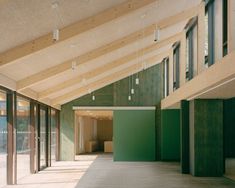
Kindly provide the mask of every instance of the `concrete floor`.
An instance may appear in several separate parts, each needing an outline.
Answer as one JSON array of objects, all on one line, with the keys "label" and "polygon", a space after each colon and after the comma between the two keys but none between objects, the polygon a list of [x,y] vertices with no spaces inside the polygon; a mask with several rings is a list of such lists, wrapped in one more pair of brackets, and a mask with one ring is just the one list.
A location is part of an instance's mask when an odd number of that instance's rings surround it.
[{"label": "concrete floor", "polygon": [[235,180],[235,158],[227,158],[225,161],[225,176],[231,179]]},{"label": "concrete floor", "polygon": [[133,188],[154,188],[158,187],[165,188],[228,188],[235,188],[235,182],[225,178],[197,178],[190,175],[182,175],[180,172],[180,167],[178,163],[148,162],[112,162],[112,155],[100,155],[80,155],[77,159],[77,161],[69,162],[58,162],[52,167],[46,169],[39,173],[25,177],[19,180],[18,185],[14,186],[5,186],[8,188],[12,187],[17,188],[54,188],[52,187],[61,188]]}]

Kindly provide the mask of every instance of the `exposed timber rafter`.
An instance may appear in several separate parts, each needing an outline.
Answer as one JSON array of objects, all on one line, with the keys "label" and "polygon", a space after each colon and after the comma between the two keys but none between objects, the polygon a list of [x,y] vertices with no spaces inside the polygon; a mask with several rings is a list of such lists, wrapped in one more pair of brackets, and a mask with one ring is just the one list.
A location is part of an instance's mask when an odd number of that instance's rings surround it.
[{"label": "exposed timber rafter", "polygon": [[[142,64],[138,63],[140,64],[136,64],[129,66],[129,67],[115,73],[107,76],[97,81],[80,88],[74,90],[70,92],[58,97],[51,101],[53,105],[58,105],[63,104],[67,102],[82,96],[89,93],[88,92],[88,91],[91,87],[94,91],[95,90],[99,89],[109,84],[113,83],[126,77],[136,73],[142,70],[143,69]],[[157,64],[161,62],[163,58],[168,56],[169,55],[169,51],[165,52],[161,55],[152,57],[144,60],[146,64],[146,68],[148,68]]]},{"label": "exposed timber rafter", "polygon": [[57,42],[53,41],[52,34],[50,33],[46,35],[40,37],[34,40],[18,46],[14,48],[4,52],[0,54],[0,67],[8,64],[13,62],[18,59],[36,52],[60,42],[85,32],[89,30],[111,21],[117,18],[125,15],[156,1],[158,0],[129,0],[114,7],[105,10],[95,15],[85,19],[79,21],[73,24],[63,28],[60,31],[60,37]]},{"label": "exposed timber rafter", "polygon": [[155,44],[153,44],[144,48],[141,49],[136,52],[134,52],[123,57],[105,65],[101,67],[99,67],[91,71],[78,76],[72,79],[70,79],[62,83],[50,88],[43,91],[39,93],[39,98],[44,98],[50,95],[59,91],[75,85],[80,82],[84,79],[88,80],[94,77],[96,77],[106,71],[109,71],[115,68],[125,64],[137,58],[138,58],[138,54],[146,54],[161,48],[167,45],[172,44],[177,41],[180,40],[182,33],[178,33],[166,39],[164,39]]}]

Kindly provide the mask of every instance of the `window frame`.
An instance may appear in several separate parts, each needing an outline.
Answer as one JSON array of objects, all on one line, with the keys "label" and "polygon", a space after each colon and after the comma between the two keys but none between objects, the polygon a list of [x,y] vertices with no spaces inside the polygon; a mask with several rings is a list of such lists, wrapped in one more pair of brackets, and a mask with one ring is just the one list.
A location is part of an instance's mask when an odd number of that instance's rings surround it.
[{"label": "window frame", "polygon": [[178,42],[174,44],[173,47],[174,48],[173,51],[173,91],[174,91],[179,88],[180,84],[180,42]]},{"label": "window frame", "polygon": [[[208,14],[208,60],[207,62],[205,58],[205,64],[208,64],[208,67],[214,64],[215,63],[214,58],[215,54],[214,56],[215,51],[214,46],[215,48],[214,41],[215,36],[214,31],[215,31],[214,16],[214,0],[205,0],[205,15]],[[206,59],[206,56],[205,57]]]}]

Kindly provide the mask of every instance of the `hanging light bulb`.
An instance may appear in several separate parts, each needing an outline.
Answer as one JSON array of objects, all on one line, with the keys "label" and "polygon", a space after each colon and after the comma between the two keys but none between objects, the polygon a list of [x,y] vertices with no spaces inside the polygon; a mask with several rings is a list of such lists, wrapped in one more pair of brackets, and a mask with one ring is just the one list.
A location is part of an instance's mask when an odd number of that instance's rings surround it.
[{"label": "hanging light bulb", "polygon": [[135,80],[136,85],[139,85],[139,79],[138,76]]},{"label": "hanging light bulb", "polygon": [[134,94],[134,88],[131,89],[131,94]]},{"label": "hanging light bulb", "polygon": [[154,41],[157,42],[159,40],[160,36],[160,29],[158,28],[156,28],[154,32]]},{"label": "hanging light bulb", "polygon": [[129,95],[128,98],[129,101],[131,101],[131,95]]},{"label": "hanging light bulb", "polygon": [[59,29],[54,29],[53,32],[53,41],[58,41],[59,39]]},{"label": "hanging light bulb", "polygon": [[72,67],[71,65],[72,70],[75,70],[76,68],[76,64],[77,66],[76,61],[72,61]]},{"label": "hanging light bulb", "polygon": [[92,100],[95,101],[95,95],[93,93],[92,98]]}]

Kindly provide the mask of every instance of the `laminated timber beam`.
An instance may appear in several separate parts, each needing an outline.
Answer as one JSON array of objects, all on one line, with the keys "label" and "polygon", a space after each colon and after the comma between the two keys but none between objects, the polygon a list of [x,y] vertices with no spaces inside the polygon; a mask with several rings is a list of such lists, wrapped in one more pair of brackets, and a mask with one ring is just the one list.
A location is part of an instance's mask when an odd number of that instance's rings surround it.
[{"label": "laminated timber beam", "polygon": [[[52,104],[55,105],[60,105],[72,100],[73,100],[86,94],[87,94],[89,89],[92,89],[93,91],[101,88],[107,85],[115,82],[129,76],[138,72],[142,70],[143,68],[142,64],[138,63],[137,63],[121,70],[105,77],[98,80],[85,86],[74,90],[70,92],[58,97],[53,100],[52,99]],[[153,66],[162,62],[163,58],[169,56],[169,51],[166,51],[159,55],[149,58],[143,61],[146,63],[146,68],[152,67]]]},{"label": "laminated timber beam", "polygon": [[80,63],[76,63],[80,65],[94,59],[111,52],[123,47],[126,45],[130,44],[144,37],[146,37],[152,34],[156,27],[163,28],[173,25],[181,21],[192,18],[192,17],[197,16],[200,5],[199,5],[189,9],[170,17],[165,18],[155,24],[150,25],[142,29],[122,38],[116,40],[110,43],[100,47],[74,58],[60,64],[52,67],[48,69],[35,74],[18,81],[17,86],[17,90],[20,90],[29,87],[49,78],[61,73],[71,68],[71,61],[79,62]]},{"label": "laminated timber beam", "polygon": [[105,10],[95,15],[79,21],[75,23],[61,29],[60,32],[60,38],[58,42],[53,41],[51,32],[48,34],[40,37],[32,41],[25,43],[7,51],[0,54],[0,66],[2,66],[12,62],[18,59],[36,52],[48,47],[49,47],[57,43],[65,40],[80,34],[106,23],[125,15],[156,1],[157,0],[129,0],[114,7]]},{"label": "laminated timber beam", "polygon": [[[77,84],[83,80],[84,79],[88,80],[98,76],[105,72],[111,71],[111,70],[127,63],[137,58],[138,58],[138,54],[146,54],[161,48],[167,45],[172,44],[180,39],[182,35],[182,33],[178,33],[166,39],[162,40],[155,44],[146,47],[120,58],[103,66],[97,68],[89,72],[83,74],[59,84],[43,91],[39,93],[39,99],[44,98],[52,94],[60,91]],[[159,56],[161,55],[160,53]]]}]

